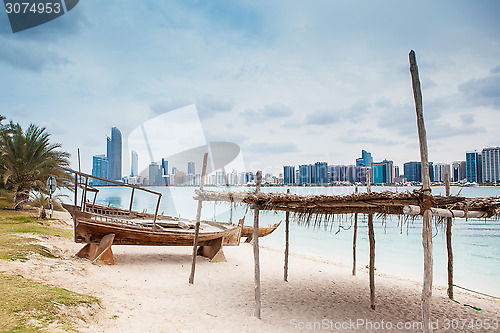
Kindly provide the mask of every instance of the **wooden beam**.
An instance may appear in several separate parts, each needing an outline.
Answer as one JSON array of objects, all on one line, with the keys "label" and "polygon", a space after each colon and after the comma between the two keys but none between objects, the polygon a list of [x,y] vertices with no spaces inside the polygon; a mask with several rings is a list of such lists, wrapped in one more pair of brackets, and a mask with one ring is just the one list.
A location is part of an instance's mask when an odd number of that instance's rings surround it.
[{"label": "wooden beam", "polygon": [[[201,218],[202,202],[200,199],[198,202],[196,218],[195,233],[193,244],[192,262],[191,273],[189,279],[189,284],[193,284],[194,280],[196,261],[198,242]],[[203,190],[206,173],[207,165],[208,153],[205,153],[203,161],[202,174],[200,181],[200,190]]]},{"label": "wooden beam", "polygon": [[[289,250],[289,213],[288,211],[284,214],[286,215],[285,222],[285,251],[284,256],[285,254],[284,263],[284,281],[288,282],[288,270]],[[290,189],[287,189],[287,194],[290,194]]]},{"label": "wooden beam", "polygon": [[[452,239],[452,218],[447,216],[446,223],[446,239],[447,251],[448,263],[447,267],[448,275],[448,287],[447,292],[449,299],[453,299],[454,295],[453,294],[453,262]],[[445,176],[445,193],[447,197],[450,196],[450,167],[448,164],[445,169],[444,178]]]},{"label": "wooden beam", "polygon": [[[260,276],[260,271],[259,248],[259,238],[258,234],[259,224],[259,207],[254,209],[254,222],[253,239],[254,261],[254,274],[255,296],[255,307],[254,316],[259,319],[261,319],[261,299]],[[261,182],[262,176],[262,172],[258,171],[256,175],[256,196],[260,193]]]},{"label": "wooden beam", "polygon": [[[412,49],[409,54],[410,70],[412,80],[413,94],[415,103],[421,162],[422,179],[423,201],[424,206],[430,207],[431,193],[426,132],[423,113],[423,107],[418,68],[415,53]],[[430,209],[425,209],[423,213],[423,218],[422,241],[424,256],[424,271],[422,295],[422,320],[425,333],[432,332],[430,311],[431,303],[433,275],[433,255],[432,232],[432,213]]]},{"label": "wooden beam", "polygon": [[[429,209],[434,217],[435,216],[450,218],[483,218],[488,217],[488,213],[484,211],[471,211],[455,210],[451,210],[436,208],[431,208]],[[411,205],[407,205],[403,207],[403,213],[407,215],[421,215],[421,210],[420,206]]]},{"label": "wooden beam", "polygon": [[370,249],[369,270],[370,295],[371,309],[375,310],[375,280],[374,276],[375,264],[375,242],[373,222],[373,214],[368,214],[368,227],[369,245]]}]

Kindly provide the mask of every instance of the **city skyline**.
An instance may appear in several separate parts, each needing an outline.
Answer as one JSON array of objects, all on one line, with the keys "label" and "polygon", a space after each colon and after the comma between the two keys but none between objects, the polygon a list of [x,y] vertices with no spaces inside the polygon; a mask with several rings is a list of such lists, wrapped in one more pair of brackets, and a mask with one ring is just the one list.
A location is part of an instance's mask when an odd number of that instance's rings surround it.
[{"label": "city skyline", "polygon": [[[238,1],[212,3],[164,1],[133,2],[122,8],[118,18],[113,3],[86,1],[58,19],[27,31],[12,34],[5,11],[0,13],[0,60],[2,99],[0,103],[2,114],[26,127],[31,122],[47,128],[55,142],[61,142],[64,149],[72,154],[71,163],[76,168],[78,147],[81,151],[82,170],[90,171],[93,156],[105,152],[105,144],[98,135],[114,125],[122,130],[124,152],[129,152],[127,138],[135,127],[156,116],[182,106],[196,104],[206,142],[220,141],[233,142],[240,145],[246,167],[275,173],[284,165],[326,160],[349,164],[362,148],[368,150],[379,160],[391,160],[397,165],[419,158],[415,115],[408,64],[408,51],[415,49],[420,72],[430,159],[436,163],[463,159],[463,152],[484,146],[498,146],[497,125],[500,121],[500,46],[500,23],[496,15],[500,10],[499,1],[421,1],[417,3],[390,1],[382,3],[333,1],[310,2],[284,1],[261,3]],[[404,33],[409,13],[426,20],[411,33]],[[122,170],[130,170],[130,159],[127,154]]]},{"label": "city skyline", "polygon": [[[299,164],[297,168],[293,165],[282,165],[282,173],[276,174],[266,173],[265,182],[277,184],[292,185],[326,185],[334,183],[365,183],[368,179],[366,174],[370,173],[370,182],[374,184],[415,183],[421,182],[421,163],[417,161],[408,161],[403,164],[403,174],[399,173],[400,167],[391,160],[385,159],[379,162],[375,161],[371,153],[363,149],[360,157],[355,159],[355,164],[332,164],[328,162],[320,161],[308,164]],[[446,163],[435,163],[429,160],[429,170],[431,182],[444,182],[445,172],[449,172],[450,180],[454,182],[489,183],[497,183],[500,179],[500,147],[484,147],[481,152],[465,152],[465,160]],[[124,176],[123,180],[134,184],[153,185],[199,185],[201,175],[196,173],[195,162],[191,161],[185,162],[185,166],[169,164],[167,158],[162,158],[160,162],[150,162],[146,176],[134,176],[132,171],[130,176]],[[238,185],[243,185],[254,180],[254,170],[219,169],[214,172],[209,173],[207,183],[221,185],[225,184]],[[98,170],[94,172],[96,163],[106,155],[95,155],[93,159],[93,174],[97,175]],[[130,157],[137,160],[138,154],[133,150]]]}]

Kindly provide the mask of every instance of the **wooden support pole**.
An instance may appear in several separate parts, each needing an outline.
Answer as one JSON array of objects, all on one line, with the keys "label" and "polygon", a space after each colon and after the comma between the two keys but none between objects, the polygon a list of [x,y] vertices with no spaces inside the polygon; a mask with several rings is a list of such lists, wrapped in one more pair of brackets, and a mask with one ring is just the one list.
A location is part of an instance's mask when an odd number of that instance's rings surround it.
[{"label": "wooden support pole", "polygon": [[[453,299],[454,295],[453,294],[453,262],[452,239],[452,218],[448,217],[446,220],[446,242],[447,248],[448,264],[447,268],[448,272],[448,287],[447,292],[449,299]],[[450,167],[448,164],[445,169],[445,175],[444,173],[445,181],[445,192],[446,196],[450,196]]]},{"label": "wooden support pole", "polygon": [[[410,69],[416,113],[421,162],[423,199],[423,205],[430,208],[431,204],[431,193],[426,132],[423,113],[423,107],[418,68],[415,53],[412,49],[409,54]],[[430,209],[426,209],[423,214],[422,242],[424,255],[424,269],[422,299],[422,320],[425,333],[432,332],[430,312],[432,291],[433,273],[433,255],[432,232],[432,214]]]},{"label": "wooden support pole", "polygon": [[82,199],[81,210],[82,212],[85,211],[86,201],[87,192],[88,182],[88,177],[86,177],[85,180],[85,186],[83,190]]},{"label": "wooden support pole", "polygon": [[[285,245],[284,272],[284,281],[288,282],[288,269],[289,249],[289,213],[290,212],[286,211],[285,226]],[[290,189],[287,189],[287,194],[290,194]]]},{"label": "wooden support pole", "polygon": [[[358,215],[359,214],[355,213],[354,218],[354,222],[353,241],[353,262],[352,275],[355,276],[356,274],[356,245],[357,235],[358,219]],[[358,193],[358,189],[357,185],[355,185],[354,192],[356,194]]]},{"label": "wooden support pole", "polygon": [[132,211],[133,201],[135,192],[135,188],[132,188],[131,199],[130,198],[129,213],[133,212]]},{"label": "wooden support pole", "polygon": [[[254,209],[254,222],[253,239],[254,261],[254,270],[255,300],[255,307],[254,316],[259,319],[261,319],[261,299],[260,276],[260,271],[259,248],[259,239],[258,235],[259,223],[259,207]],[[256,175],[256,195],[260,195],[260,189],[262,176],[262,172],[258,171]]]},{"label": "wooden support pole", "polygon": [[370,249],[369,272],[370,295],[371,310],[375,310],[375,280],[374,276],[375,264],[375,240],[373,222],[373,214],[368,214],[368,227],[369,245]]},{"label": "wooden support pole", "polygon": [[352,275],[355,276],[356,274],[356,245],[357,237],[358,219],[358,215],[356,212],[354,215],[354,221],[353,240],[353,260]]},{"label": "wooden support pole", "polygon": [[367,183],[367,193],[371,193],[371,169],[370,167],[366,175]]},{"label": "wooden support pole", "polygon": [[[196,218],[195,233],[193,244],[192,262],[191,273],[189,279],[189,284],[193,284],[194,280],[196,261],[199,234],[201,217],[202,204],[202,200],[199,200],[198,202]],[[207,165],[208,153],[205,153],[203,161],[202,174],[200,182],[200,191],[203,191],[205,178],[206,174]]]}]

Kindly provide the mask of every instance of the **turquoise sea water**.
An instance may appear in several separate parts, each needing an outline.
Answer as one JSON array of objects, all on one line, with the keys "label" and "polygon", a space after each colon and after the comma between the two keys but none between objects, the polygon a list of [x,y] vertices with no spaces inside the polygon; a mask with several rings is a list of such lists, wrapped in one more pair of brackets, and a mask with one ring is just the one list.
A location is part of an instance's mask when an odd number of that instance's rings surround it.
[{"label": "turquoise sea water", "polygon": [[[500,221],[493,219],[455,219],[453,227],[454,283],[461,286],[500,297]],[[418,281],[422,281],[423,267],[423,254],[421,240],[422,221],[420,218],[408,222],[390,215],[386,220],[375,219],[376,261],[377,273],[384,273]],[[346,216],[327,227],[308,227],[292,222],[290,229],[290,251],[317,256],[348,265],[352,265],[352,257],[353,217]],[[193,200],[195,187],[149,187],[163,194],[159,211],[169,215],[195,218],[197,201]],[[447,282],[447,258],[444,226],[437,226],[433,228],[434,270],[434,284],[446,286]],[[131,188],[119,187],[101,187],[96,203],[129,209]],[[368,264],[369,254],[366,217],[360,214],[358,220],[357,255],[357,268],[363,268]],[[224,221],[228,221],[230,214],[230,204],[204,203],[202,213],[204,219]],[[451,187],[451,193],[467,197],[500,196],[500,187]],[[354,187],[290,187],[291,193],[302,194],[346,194],[354,192]],[[133,206],[133,210],[154,212],[157,200],[157,196],[136,190]],[[275,232],[269,236],[261,239],[261,244],[284,250],[284,221]],[[261,212],[260,226],[267,226],[285,218],[285,213]],[[253,214],[243,206],[233,207],[233,222],[246,215],[246,225],[253,224]],[[372,191],[406,191],[414,188],[372,187]],[[270,192],[285,192],[287,188],[283,187],[266,188],[261,191]],[[444,194],[444,187],[432,187],[432,194]],[[234,191],[250,190],[254,188],[243,187],[230,189]],[[225,190],[225,188],[209,188],[209,190]],[[361,187],[360,192],[367,191]]]}]

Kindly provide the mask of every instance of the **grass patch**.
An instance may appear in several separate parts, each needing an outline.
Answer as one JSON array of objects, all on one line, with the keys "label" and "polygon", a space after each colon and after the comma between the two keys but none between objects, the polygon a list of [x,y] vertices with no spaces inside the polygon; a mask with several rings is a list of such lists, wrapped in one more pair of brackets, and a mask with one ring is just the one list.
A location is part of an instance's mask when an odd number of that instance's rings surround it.
[{"label": "grass patch", "polygon": [[67,307],[83,306],[90,306],[98,302],[97,298],[72,292],[63,288],[51,287],[30,280],[18,275],[14,275],[0,272],[0,310],[0,332],[42,332],[51,331],[56,327],[66,331],[74,331],[74,324],[61,309],[67,309]]},{"label": "grass patch", "polygon": [[54,258],[47,247],[37,244],[33,244],[38,240],[28,237],[21,237],[17,234],[28,234],[30,233],[51,236],[55,236],[68,238],[72,238],[72,231],[68,230],[45,226],[34,216],[29,213],[21,211],[0,210],[0,259],[19,260],[28,260],[31,253],[36,253],[49,258]]}]

